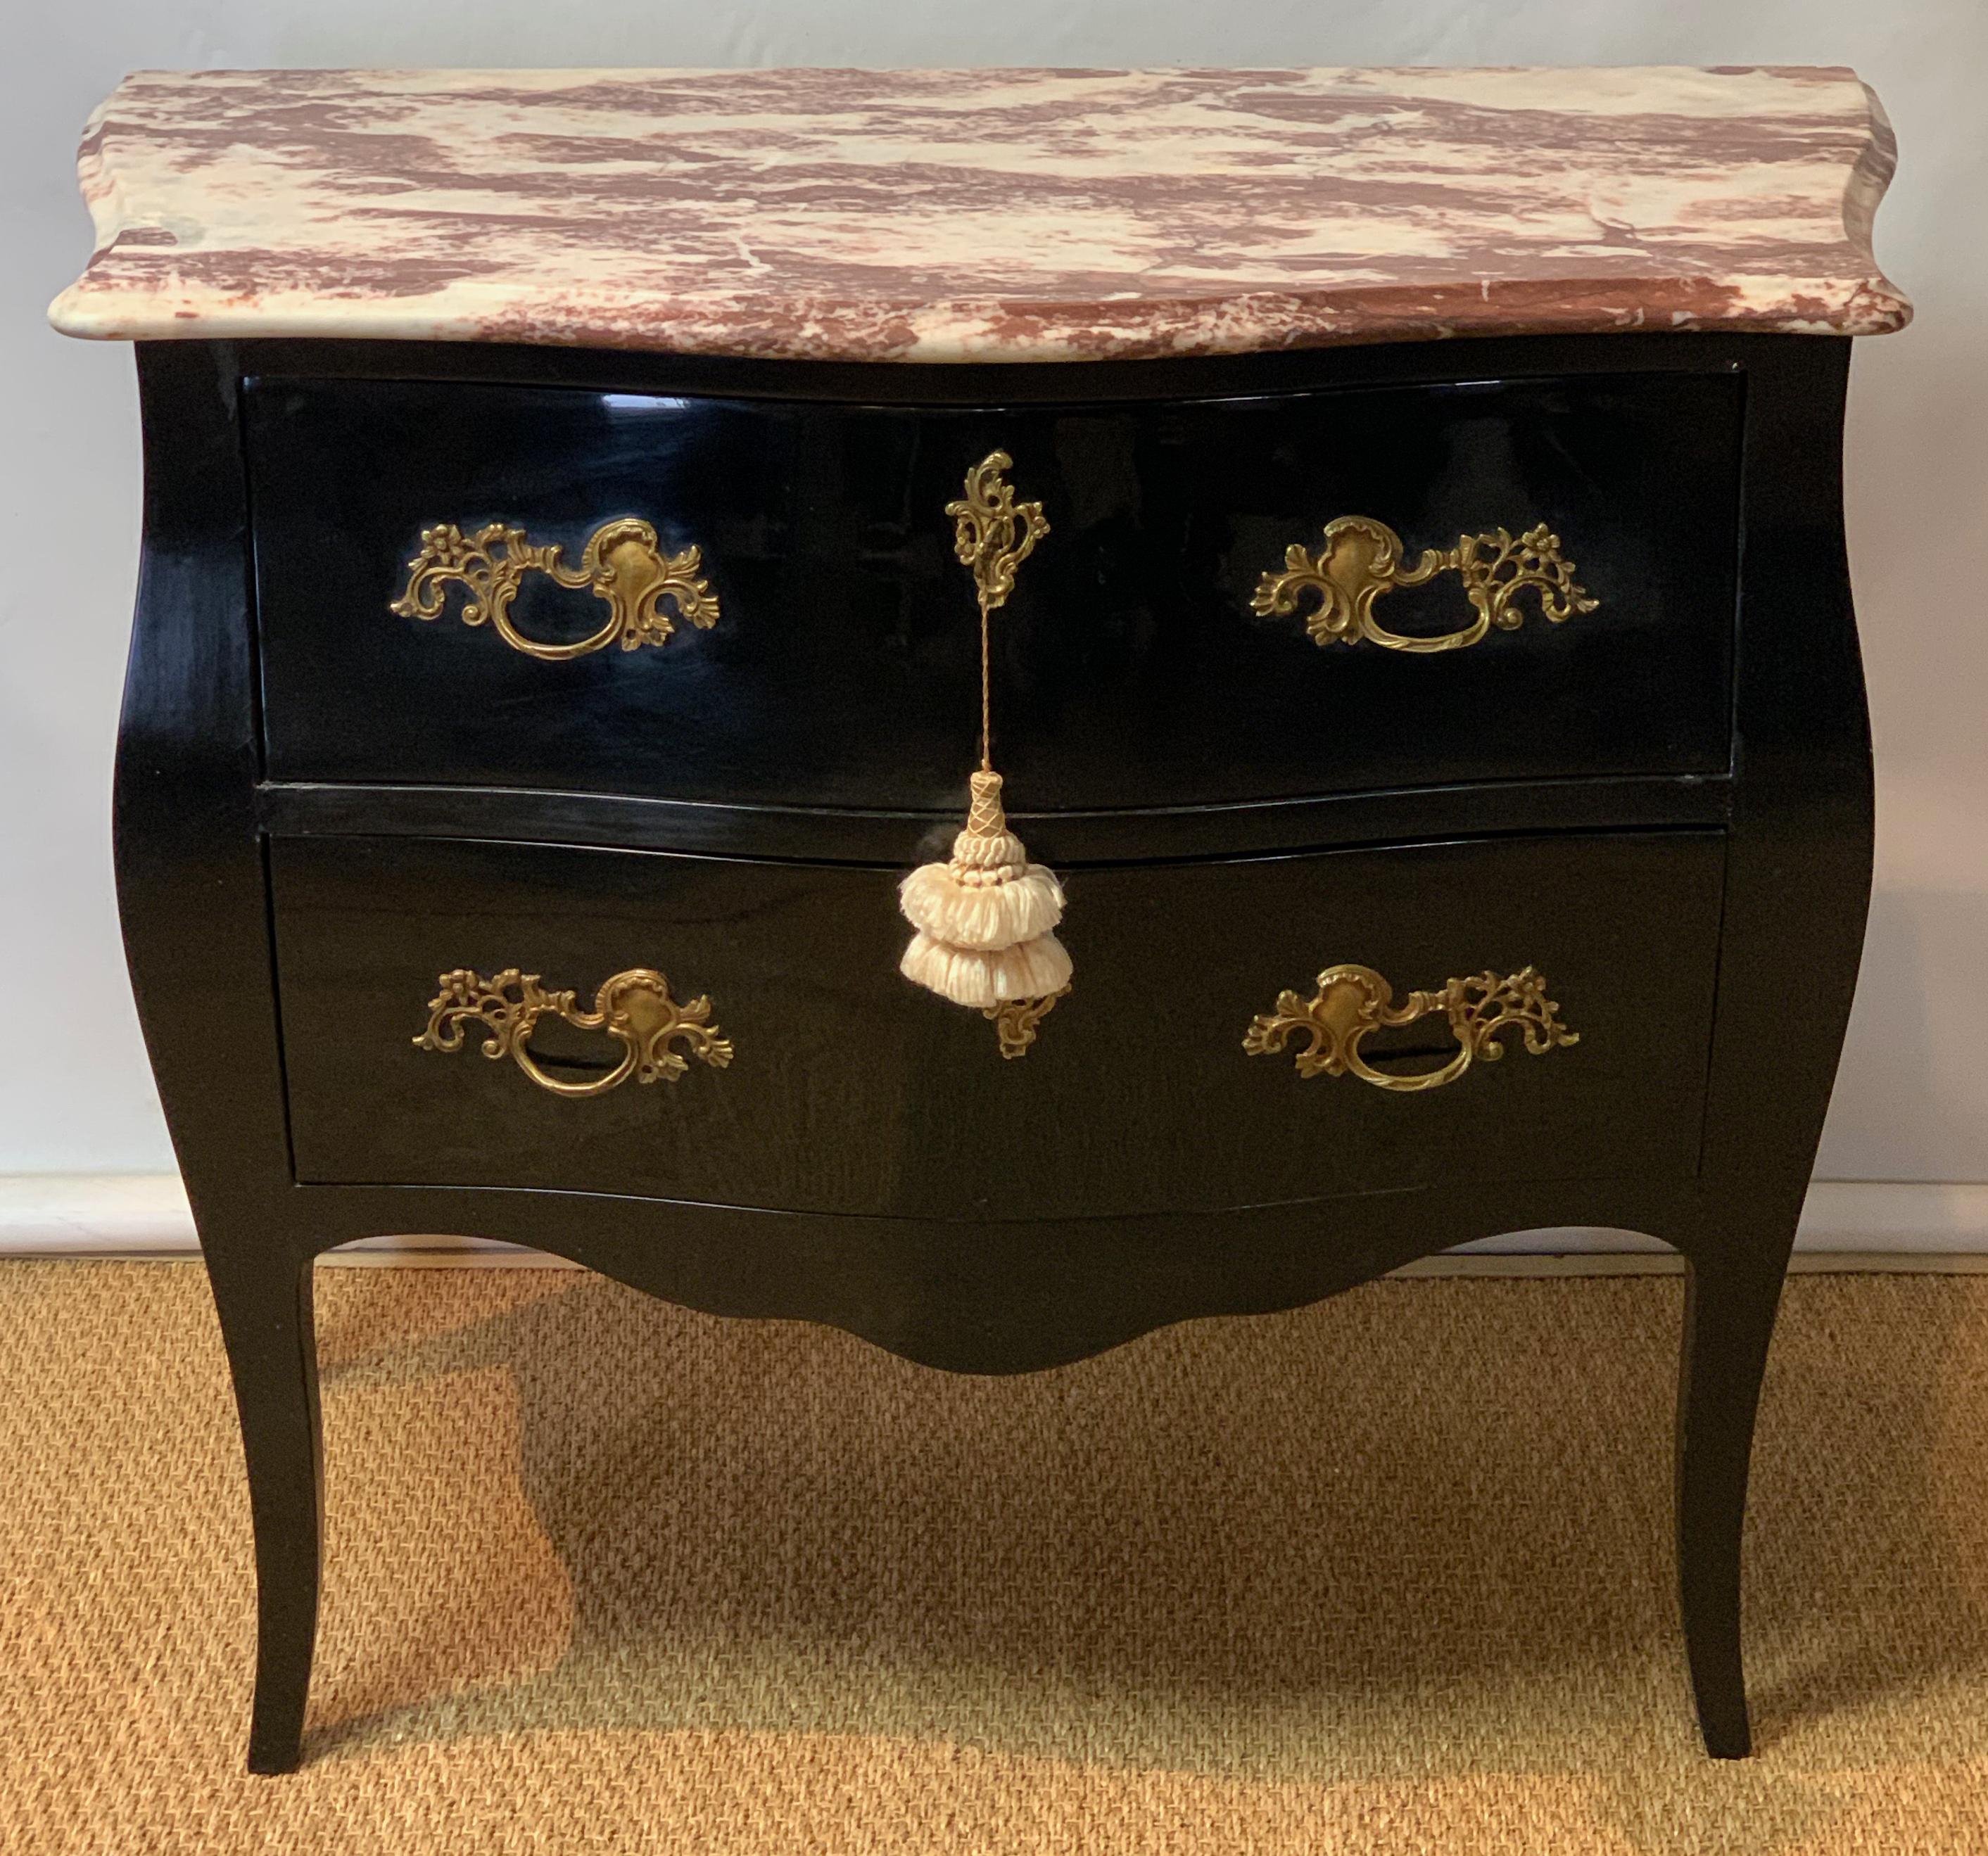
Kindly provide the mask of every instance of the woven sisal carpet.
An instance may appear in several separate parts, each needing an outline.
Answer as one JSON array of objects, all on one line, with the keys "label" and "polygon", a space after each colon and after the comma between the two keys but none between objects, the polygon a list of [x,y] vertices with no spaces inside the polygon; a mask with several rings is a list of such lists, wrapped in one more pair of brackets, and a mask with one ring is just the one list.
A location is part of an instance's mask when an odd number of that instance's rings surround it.
[{"label": "woven sisal carpet", "polygon": [[688,1315],[576,1272],[367,1269],[319,1273],[330,1481],[328,1590],[306,1770],[257,1780],[241,1770],[252,1630],[246,1510],[215,1324],[194,1264],[0,1263],[0,1850],[12,1856],[640,1851],[667,1856],[1008,1856],[1009,1852],[1964,1852],[1988,1850],[1988,1279],[1810,1276],[1792,1284],[1766,1405],[1751,1547],[1749,1635],[1761,1754],[1737,1766],[1705,1761],[1691,1729],[1671,1594],[1667,1435],[1680,1286],[1675,1279],[1388,1283],[1293,1316],[1190,1325],[1057,1373],[1007,1381],[945,1378],[831,1333]]}]

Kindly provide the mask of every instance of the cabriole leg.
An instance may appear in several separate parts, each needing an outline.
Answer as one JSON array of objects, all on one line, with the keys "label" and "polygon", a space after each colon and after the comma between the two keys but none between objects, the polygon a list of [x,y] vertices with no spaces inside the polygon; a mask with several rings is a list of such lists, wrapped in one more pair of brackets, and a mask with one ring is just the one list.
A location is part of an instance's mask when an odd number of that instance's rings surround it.
[{"label": "cabriole leg", "polygon": [[251,1499],[258,1591],[258,1654],[248,1763],[252,1772],[273,1774],[294,1770],[299,1762],[319,1603],[322,1509],[322,1455],[310,1259],[286,1256],[252,1262],[226,1260],[209,1249],[208,1266],[236,1395]]},{"label": "cabriole leg", "polygon": [[1683,1625],[1697,1712],[1706,1750],[1717,1758],[1743,1758],[1752,1749],[1740,1644],[1742,1538],[1751,1449],[1762,1379],[1783,1281],[1786,1245],[1777,1252],[1726,1260],[1690,1259],[1678,1410],[1676,1532]]}]

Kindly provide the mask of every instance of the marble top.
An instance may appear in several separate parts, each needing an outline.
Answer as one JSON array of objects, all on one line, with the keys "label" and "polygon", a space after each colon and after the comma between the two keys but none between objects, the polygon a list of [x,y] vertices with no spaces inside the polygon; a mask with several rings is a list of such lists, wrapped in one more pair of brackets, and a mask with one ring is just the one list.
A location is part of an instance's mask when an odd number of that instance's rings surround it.
[{"label": "marble top", "polygon": [[1497,69],[228,71],[134,74],[95,113],[79,161],[99,248],[50,314],[65,333],[100,338],[353,337],[519,342],[816,360],[1016,362],[1161,357],[1473,334],[1709,328],[1857,335],[1898,329],[1911,309],[1873,258],[1871,221],[1894,165],[1894,140],[1877,100],[1848,69],[1612,68]]}]

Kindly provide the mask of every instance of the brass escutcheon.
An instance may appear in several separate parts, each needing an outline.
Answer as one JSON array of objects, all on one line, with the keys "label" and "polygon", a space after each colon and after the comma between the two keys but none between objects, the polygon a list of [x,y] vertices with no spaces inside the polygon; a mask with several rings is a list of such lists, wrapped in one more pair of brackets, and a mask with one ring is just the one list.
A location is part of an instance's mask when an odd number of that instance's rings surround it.
[{"label": "brass escutcheon", "polygon": [[1072,989],[1067,983],[1056,992],[1038,998],[1011,1000],[982,1009],[983,1016],[995,1024],[1000,1056],[1006,1060],[1023,1056],[1036,1041],[1038,1028],[1059,1001],[1069,995]]}]

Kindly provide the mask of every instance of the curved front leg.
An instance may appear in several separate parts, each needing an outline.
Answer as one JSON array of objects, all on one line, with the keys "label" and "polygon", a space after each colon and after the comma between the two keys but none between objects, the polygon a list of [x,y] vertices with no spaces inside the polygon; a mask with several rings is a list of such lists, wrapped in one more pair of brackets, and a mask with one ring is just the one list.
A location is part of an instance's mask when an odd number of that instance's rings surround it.
[{"label": "curved front leg", "polygon": [[1751,1451],[1761,1385],[1793,1234],[1793,1223],[1778,1246],[1734,1244],[1729,1254],[1689,1258],[1677,1419],[1675,1525],[1682,1620],[1696,1711],[1706,1750],[1716,1758],[1742,1758],[1752,1750],[1742,1653],[1742,1543]]},{"label": "curved front leg", "polygon": [[273,1254],[264,1263],[250,1246],[218,1245],[203,1234],[209,1272],[236,1395],[250,1494],[258,1591],[258,1651],[248,1762],[252,1772],[269,1774],[292,1771],[299,1766],[319,1606],[322,1525],[322,1444],[313,1320],[312,1260]]}]

